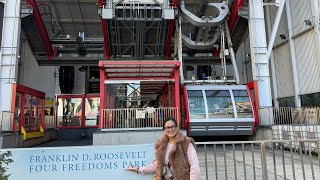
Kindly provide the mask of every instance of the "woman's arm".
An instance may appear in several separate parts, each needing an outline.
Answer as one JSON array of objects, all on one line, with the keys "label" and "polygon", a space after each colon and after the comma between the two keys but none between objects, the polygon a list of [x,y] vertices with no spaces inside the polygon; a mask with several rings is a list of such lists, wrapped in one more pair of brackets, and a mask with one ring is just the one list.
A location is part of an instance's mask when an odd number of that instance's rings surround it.
[{"label": "woman's arm", "polygon": [[187,153],[189,165],[190,167],[190,180],[196,180],[200,179],[200,168],[198,159],[195,148],[194,147],[191,142],[188,147]]},{"label": "woman's arm", "polygon": [[126,168],[126,170],[127,170],[143,174],[151,174],[156,172],[157,164],[156,158],[152,163],[147,166],[141,167],[141,168],[133,166],[130,168]]},{"label": "woman's arm", "polygon": [[145,166],[140,168],[139,171],[141,174],[151,174],[156,172],[157,164],[156,158],[152,163],[147,166]]}]

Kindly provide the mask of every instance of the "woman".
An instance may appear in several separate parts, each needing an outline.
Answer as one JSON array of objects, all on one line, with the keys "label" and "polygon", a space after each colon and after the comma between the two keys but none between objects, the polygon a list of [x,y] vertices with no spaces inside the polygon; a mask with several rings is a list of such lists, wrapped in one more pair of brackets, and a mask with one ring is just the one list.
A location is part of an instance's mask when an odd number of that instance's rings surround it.
[{"label": "woman", "polygon": [[198,160],[195,148],[194,140],[191,138],[183,135],[179,130],[176,120],[173,118],[166,118],[164,122],[163,128],[164,132],[163,136],[159,139],[155,145],[155,160],[149,165],[141,168],[137,167],[133,167],[126,169],[128,170],[143,174],[148,174],[155,173],[155,179],[160,180],[164,179],[177,180],[198,180],[200,173],[200,169]]}]

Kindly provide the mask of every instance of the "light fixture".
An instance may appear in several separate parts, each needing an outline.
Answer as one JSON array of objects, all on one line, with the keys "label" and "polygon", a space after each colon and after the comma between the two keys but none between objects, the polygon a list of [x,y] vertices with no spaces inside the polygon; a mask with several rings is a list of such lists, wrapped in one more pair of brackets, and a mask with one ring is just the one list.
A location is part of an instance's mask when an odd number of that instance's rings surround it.
[{"label": "light fixture", "polygon": [[285,38],[287,37],[283,34],[280,34],[280,38],[283,40],[287,39]]},{"label": "light fixture", "polygon": [[311,23],[310,19],[308,19],[304,21],[307,26],[312,26],[312,21]]}]

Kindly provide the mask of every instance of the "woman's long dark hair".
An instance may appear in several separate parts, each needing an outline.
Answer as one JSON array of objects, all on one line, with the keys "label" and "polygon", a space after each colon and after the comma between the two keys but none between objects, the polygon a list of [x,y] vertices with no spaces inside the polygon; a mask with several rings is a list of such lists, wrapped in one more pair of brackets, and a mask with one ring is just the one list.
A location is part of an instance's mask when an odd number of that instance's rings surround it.
[{"label": "woman's long dark hair", "polygon": [[163,129],[164,131],[166,122],[171,121],[173,121],[176,127],[177,125],[177,120],[176,122],[175,118],[171,117],[169,117],[165,119],[163,123]]}]

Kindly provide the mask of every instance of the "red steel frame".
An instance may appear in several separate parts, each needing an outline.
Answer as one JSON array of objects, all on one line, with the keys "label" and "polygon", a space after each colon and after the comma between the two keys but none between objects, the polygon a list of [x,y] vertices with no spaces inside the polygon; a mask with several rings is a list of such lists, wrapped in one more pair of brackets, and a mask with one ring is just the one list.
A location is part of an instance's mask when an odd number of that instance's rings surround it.
[{"label": "red steel frame", "polygon": [[231,33],[232,33],[239,18],[238,11],[244,4],[244,0],[236,0],[236,2],[235,2],[233,7],[231,11],[231,13],[229,17],[228,23],[229,25],[229,29]]},{"label": "red steel frame", "polygon": [[[13,127],[12,131],[21,131],[22,128],[24,124],[24,115],[25,97],[26,95],[30,95],[31,99],[30,106],[30,113],[32,112],[32,108],[33,108],[32,104],[32,100],[35,96],[36,97],[35,116],[36,117],[38,117],[38,100],[41,99],[42,101],[41,114],[41,118],[40,122],[41,126],[45,129],[44,118],[45,95],[45,93],[19,84],[13,83],[12,88],[12,98],[11,103],[12,101],[11,108],[11,112],[15,112],[15,108],[16,98],[17,93],[20,93],[21,95],[20,112],[19,127],[16,127],[16,124],[12,121],[10,122],[11,127]],[[30,129],[26,129],[27,132],[30,132]]]},{"label": "red steel frame", "polygon": [[[174,61],[156,61],[152,62],[148,61],[141,61],[137,62],[127,61],[101,61],[99,62],[100,72],[100,117],[99,128],[102,129],[102,125],[104,124],[103,120],[103,116],[102,112],[105,107],[106,109],[106,105],[105,100],[107,95],[108,96],[105,85],[105,80],[157,80],[170,81],[174,81],[174,87],[173,89],[174,93],[172,98],[173,106],[177,107],[178,110],[177,115],[177,121],[180,125],[181,120],[180,119],[180,89],[179,72],[179,68],[181,64],[180,62]],[[171,67],[173,70],[173,74],[172,72],[171,77],[151,77],[153,76],[147,77],[132,77],[112,78],[108,77],[105,71],[105,64],[108,68],[109,67],[116,65],[120,66],[127,65],[136,65],[140,68],[143,69],[143,65],[175,65]],[[131,67],[126,67],[129,68]],[[132,67],[135,68],[137,67]]]},{"label": "red steel frame", "polygon": [[[103,30],[104,40],[105,49],[104,50],[104,55],[106,59],[109,59],[110,57],[109,41],[108,29],[106,20],[101,17],[101,21]],[[98,4],[99,8],[103,8],[104,3],[103,0],[98,0]]]},{"label": "red steel frame", "polygon": [[[253,134],[252,135],[254,134],[259,123],[258,109],[259,107],[258,90],[258,88],[257,81],[254,81],[250,82],[246,84],[248,93],[249,95],[250,101],[251,101],[254,113],[254,117],[255,121],[253,130]],[[253,98],[251,92],[251,90],[254,90],[254,100]]]},{"label": "red steel frame", "polygon": [[[71,95],[57,95],[56,98],[56,113],[55,119],[56,123],[56,127],[63,129],[70,129],[87,128],[96,128],[99,126],[85,126],[85,120],[86,122],[85,113],[85,99],[88,98],[95,98],[99,97],[99,94],[83,94],[79,95],[73,94],[69,94]],[[82,100],[81,121],[80,126],[59,126],[58,123],[58,99],[62,99],[61,98],[65,99],[74,98],[81,98]],[[100,109],[101,107],[101,97],[100,99]],[[97,120],[99,125],[100,125],[99,120],[98,118]]]},{"label": "red steel frame", "polygon": [[27,0],[27,3],[28,5],[33,7],[33,15],[37,29],[38,31],[49,58],[50,59],[54,54],[53,47],[52,49],[52,44],[50,40],[45,26],[39,10],[38,7],[38,6],[35,0]]}]

